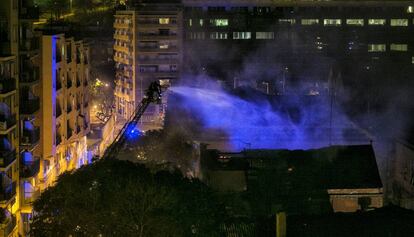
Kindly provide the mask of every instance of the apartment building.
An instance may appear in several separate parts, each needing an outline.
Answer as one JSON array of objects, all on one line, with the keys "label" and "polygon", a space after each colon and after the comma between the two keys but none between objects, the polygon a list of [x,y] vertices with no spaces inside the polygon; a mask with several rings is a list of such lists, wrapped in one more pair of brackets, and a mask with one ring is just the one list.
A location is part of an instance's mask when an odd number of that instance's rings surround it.
[{"label": "apartment building", "polygon": [[58,175],[68,170],[76,168],[87,162],[87,151],[86,136],[90,129],[89,120],[89,93],[88,89],[89,71],[89,46],[81,41],[76,40],[63,34],[35,29],[39,14],[38,9],[32,1],[14,1],[10,0],[1,4],[0,9],[0,135],[2,142],[0,148],[0,170],[1,180],[0,205],[0,236],[25,236],[30,229],[29,225],[32,214],[32,204],[39,196],[41,191],[54,183]]},{"label": "apartment building", "polygon": [[0,137],[1,141],[0,150],[0,176],[1,180],[0,193],[0,236],[16,236],[18,231],[17,224],[19,221],[20,195],[19,194],[20,190],[19,183],[20,179],[19,174],[19,130],[18,126],[19,114],[18,88],[19,84],[18,55],[18,37],[17,33],[18,25],[18,10],[17,3],[12,1],[4,1],[0,6]]},{"label": "apartment building", "polygon": [[[114,26],[115,30],[114,58],[116,65],[116,80],[115,99],[117,120],[128,119],[134,112],[137,106],[141,101],[150,82],[158,80],[165,85],[179,78],[181,63],[181,56],[182,12],[180,6],[176,4],[147,4],[139,6],[133,10],[116,11]],[[152,126],[157,127],[162,126],[165,105],[157,106],[151,105],[142,118],[141,124]]]}]

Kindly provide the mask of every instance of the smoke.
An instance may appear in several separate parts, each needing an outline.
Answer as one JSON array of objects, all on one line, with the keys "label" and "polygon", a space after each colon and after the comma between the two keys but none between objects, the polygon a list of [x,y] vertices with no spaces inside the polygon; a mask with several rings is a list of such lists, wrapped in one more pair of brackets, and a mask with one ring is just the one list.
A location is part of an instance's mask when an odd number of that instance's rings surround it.
[{"label": "smoke", "polygon": [[[339,108],[330,106],[330,97],[323,96],[277,96],[269,97],[246,88],[230,92],[219,87],[209,79],[205,79],[202,88],[198,87],[180,86],[171,87],[172,94],[169,102],[170,112],[170,124],[183,127],[182,118],[191,115],[193,122],[186,129],[195,130],[194,137],[200,140],[209,141],[209,132],[214,131],[216,135],[212,140],[226,140],[230,143],[227,149],[238,150],[246,148],[271,148],[304,149],[317,148],[337,144],[353,144],[368,143],[369,141],[348,119]],[[187,117],[184,121],[189,122]]]}]

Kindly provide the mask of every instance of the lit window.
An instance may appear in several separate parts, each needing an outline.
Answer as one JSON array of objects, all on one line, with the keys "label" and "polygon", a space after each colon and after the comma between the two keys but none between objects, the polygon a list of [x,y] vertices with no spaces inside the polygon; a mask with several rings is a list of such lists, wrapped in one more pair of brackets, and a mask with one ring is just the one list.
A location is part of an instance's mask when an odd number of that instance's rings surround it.
[{"label": "lit window", "polygon": [[223,27],[224,26],[228,26],[228,19],[211,19],[210,22],[212,25],[217,26]]},{"label": "lit window", "polygon": [[168,18],[159,18],[159,24],[169,24],[170,23],[170,19]]},{"label": "lit window", "polygon": [[408,19],[391,19],[390,21],[390,25],[393,26],[408,26]]},{"label": "lit window", "polygon": [[386,50],[386,45],[384,44],[368,44],[368,52],[385,52]]},{"label": "lit window", "polygon": [[310,25],[319,24],[319,19],[302,19],[301,22],[302,25]]},{"label": "lit window", "polygon": [[408,6],[407,9],[407,13],[414,13],[414,7],[412,6]]},{"label": "lit window", "polygon": [[159,47],[161,49],[168,49],[169,45],[167,44],[160,44]]},{"label": "lit window", "polygon": [[226,39],[228,38],[228,34],[225,32],[211,32],[210,34],[210,38],[213,39]]},{"label": "lit window", "polygon": [[368,25],[385,25],[386,23],[386,19],[368,19]]},{"label": "lit window", "polygon": [[192,26],[192,19],[189,19],[189,26]]},{"label": "lit window", "polygon": [[347,19],[346,22],[347,25],[364,26],[364,19]]},{"label": "lit window", "polygon": [[251,39],[251,32],[233,32],[233,39]]},{"label": "lit window", "polygon": [[205,33],[203,32],[193,32],[189,33],[189,38],[192,39],[204,39],[205,37]]},{"label": "lit window", "polygon": [[279,19],[279,23],[291,24],[295,24],[296,20],[294,19]]},{"label": "lit window", "polygon": [[340,26],[341,24],[341,19],[324,19],[324,25],[327,26]]},{"label": "lit window", "polygon": [[391,44],[390,46],[390,50],[393,51],[407,51],[408,49],[408,45],[406,44]]},{"label": "lit window", "polygon": [[203,26],[204,23],[203,19],[200,19],[199,22],[200,26]]},{"label": "lit window", "polygon": [[414,64],[414,57],[412,57],[412,64]]},{"label": "lit window", "polygon": [[274,32],[256,32],[256,39],[274,39]]}]

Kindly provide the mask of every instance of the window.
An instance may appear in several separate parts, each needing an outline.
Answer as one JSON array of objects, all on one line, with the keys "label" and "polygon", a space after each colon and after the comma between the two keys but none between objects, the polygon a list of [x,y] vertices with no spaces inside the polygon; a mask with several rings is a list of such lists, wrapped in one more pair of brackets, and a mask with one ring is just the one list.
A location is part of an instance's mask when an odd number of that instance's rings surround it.
[{"label": "window", "polygon": [[202,26],[203,26],[204,23],[203,19],[200,19],[199,21],[199,25]]},{"label": "window", "polygon": [[279,23],[284,24],[295,24],[296,20],[294,19],[279,19]]},{"label": "window", "polygon": [[233,32],[233,39],[251,39],[251,32]]},{"label": "window", "polygon": [[274,32],[256,32],[256,39],[274,39]]},{"label": "window", "polygon": [[414,7],[412,6],[408,6],[407,9],[407,13],[414,13]]},{"label": "window", "polygon": [[412,64],[414,64],[414,57],[412,57]]},{"label": "window", "polygon": [[168,18],[159,18],[159,24],[169,24],[170,23],[170,19]]},{"label": "window", "polygon": [[391,44],[390,46],[390,50],[393,51],[407,51],[408,49],[408,45],[406,44]]},{"label": "window", "polygon": [[192,24],[192,19],[189,19],[189,25],[191,28]]},{"label": "window", "polygon": [[324,25],[327,26],[340,26],[341,24],[341,19],[324,19]]},{"label": "window", "polygon": [[347,25],[364,26],[364,19],[347,19],[346,22]]},{"label": "window", "polygon": [[390,25],[393,26],[408,26],[408,19],[391,19],[390,21]]},{"label": "window", "polygon": [[191,39],[204,39],[205,37],[205,33],[203,32],[191,32],[188,34],[188,38]]},{"label": "window", "polygon": [[210,39],[226,39],[228,38],[228,34],[225,32],[211,32],[210,35]]},{"label": "window", "polygon": [[368,52],[385,52],[386,50],[386,45],[384,44],[368,44]]},{"label": "window", "polygon": [[212,25],[220,27],[227,26],[228,26],[228,19],[211,19],[210,22]]},{"label": "window", "polygon": [[312,25],[319,24],[319,19],[302,19],[301,22],[302,25]]},{"label": "window", "polygon": [[368,25],[385,25],[386,23],[386,19],[368,19]]}]

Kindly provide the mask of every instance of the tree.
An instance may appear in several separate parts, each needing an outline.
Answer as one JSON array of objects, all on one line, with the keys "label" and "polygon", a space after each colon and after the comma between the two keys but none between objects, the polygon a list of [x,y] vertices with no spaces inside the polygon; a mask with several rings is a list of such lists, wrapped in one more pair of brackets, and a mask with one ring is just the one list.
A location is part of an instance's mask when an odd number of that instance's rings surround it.
[{"label": "tree", "polygon": [[59,177],[56,185],[46,190],[34,204],[34,216],[31,233],[35,236],[134,236],[146,237],[203,236],[213,236],[217,235],[222,214],[220,205],[214,193],[206,186],[197,180],[185,178],[180,172],[160,171],[153,173],[144,166],[127,161],[111,160],[102,160],[93,164],[85,166],[71,173],[66,173]]}]

